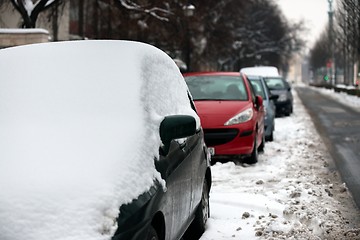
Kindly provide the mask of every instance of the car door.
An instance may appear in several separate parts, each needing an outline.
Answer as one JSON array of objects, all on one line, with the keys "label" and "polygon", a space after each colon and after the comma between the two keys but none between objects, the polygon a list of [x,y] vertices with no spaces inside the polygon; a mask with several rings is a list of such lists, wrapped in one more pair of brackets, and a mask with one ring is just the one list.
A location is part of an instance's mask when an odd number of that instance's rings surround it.
[{"label": "car door", "polygon": [[247,84],[249,87],[251,93],[251,97],[253,102],[253,108],[256,119],[258,126],[258,133],[256,137],[257,137],[257,143],[260,144],[261,144],[263,140],[262,138],[264,134],[264,117],[265,119],[264,112],[264,106],[256,106],[256,95],[252,85],[248,79],[246,77]]},{"label": "car door", "polygon": [[179,239],[187,227],[189,223],[191,201],[192,181],[192,166],[191,147],[187,142],[188,137],[184,139],[180,139],[172,140],[167,154],[161,157],[158,168],[161,169],[163,179],[166,181],[166,192],[162,200],[162,204],[164,207],[163,213],[165,214],[166,234],[166,239]]},{"label": "car door", "polygon": [[199,203],[200,203],[206,171],[208,165],[207,158],[207,152],[205,144],[203,140],[203,129],[199,128],[196,135],[190,138],[189,139],[189,143],[192,147],[191,153],[192,165],[192,183],[191,206],[191,212],[193,215]]},{"label": "car door", "polygon": [[[203,130],[201,126],[199,126],[196,135],[188,139],[188,143],[191,148],[192,170],[192,182],[191,205],[191,212],[193,215],[199,203],[200,202],[203,188],[203,183],[205,176],[207,167],[209,163],[207,157],[208,159],[207,153],[208,154],[204,140],[204,134]],[[190,104],[193,110],[197,112],[195,105],[189,94]]]}]

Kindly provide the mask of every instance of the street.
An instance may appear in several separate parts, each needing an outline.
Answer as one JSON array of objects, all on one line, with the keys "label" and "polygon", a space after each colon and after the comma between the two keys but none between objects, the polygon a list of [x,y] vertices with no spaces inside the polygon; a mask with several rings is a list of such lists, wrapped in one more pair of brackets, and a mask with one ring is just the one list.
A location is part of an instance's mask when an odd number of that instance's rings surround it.
[{"label": "street", "polygon": [[300,98],[307,109],[319,133],[326,144],[328,149],[334,160],[343,180],[351,192],[358,206],[360,206],[360,156],[359,152],[360,144],[360,113],[349,107],[340,103],[332,98],[322,94],[315,90],[310,88],[298,87],[297,90]]}]

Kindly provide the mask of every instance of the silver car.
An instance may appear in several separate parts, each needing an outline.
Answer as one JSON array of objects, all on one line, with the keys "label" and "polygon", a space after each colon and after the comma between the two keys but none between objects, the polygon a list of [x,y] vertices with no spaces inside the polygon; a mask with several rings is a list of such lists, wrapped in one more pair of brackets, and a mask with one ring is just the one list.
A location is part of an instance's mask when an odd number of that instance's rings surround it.
[{"label": "silver car", "polygon": [[265,111],[265,139],[268,141],[273,141],[273,134],[275,127],[275,121],[276,107],[274,101],[279,97],[276,95],[271,94],[269,89],[266,83],[264,78],[260,76],[248,76],[248,80],[249,79],[254,90],[256,94],[256,95],[260,95],[263,99],[263,103]]}]

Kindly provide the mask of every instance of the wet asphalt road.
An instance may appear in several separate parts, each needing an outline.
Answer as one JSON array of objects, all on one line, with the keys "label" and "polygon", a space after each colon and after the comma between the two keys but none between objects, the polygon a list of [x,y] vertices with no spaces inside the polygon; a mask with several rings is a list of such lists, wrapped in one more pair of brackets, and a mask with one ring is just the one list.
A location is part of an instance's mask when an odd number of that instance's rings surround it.
[{"label": "wet asphalt road", "polygon": [[360,113],[313,89],[305,87],[297,87],[296,90],[299,97],[311,116],[318,131],[325,143],[330,153],[343,180],[352,194],[357,205],[360,209]]}]

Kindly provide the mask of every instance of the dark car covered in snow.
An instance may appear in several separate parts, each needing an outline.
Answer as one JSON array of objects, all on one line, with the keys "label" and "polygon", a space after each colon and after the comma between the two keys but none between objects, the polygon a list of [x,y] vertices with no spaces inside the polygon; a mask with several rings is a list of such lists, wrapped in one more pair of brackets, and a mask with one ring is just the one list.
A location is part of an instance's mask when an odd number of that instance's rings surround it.
[{"label": "dark car covered in snow", "polygon": [[105,40],[58,42],[38,44],[9,48],[0,50],[0,113],[0,140],[2,147],[0,154],[0,239],[18,240],[25,239],[47,240],[72,239],[152,240],[198,239],[204,231],[209,214],[209,195],[211,184],[210,155],[204,141],[203,130],[185,81],[174,61],[162,51],[147,44],[129,41]]}]

